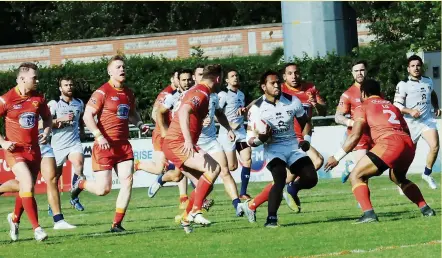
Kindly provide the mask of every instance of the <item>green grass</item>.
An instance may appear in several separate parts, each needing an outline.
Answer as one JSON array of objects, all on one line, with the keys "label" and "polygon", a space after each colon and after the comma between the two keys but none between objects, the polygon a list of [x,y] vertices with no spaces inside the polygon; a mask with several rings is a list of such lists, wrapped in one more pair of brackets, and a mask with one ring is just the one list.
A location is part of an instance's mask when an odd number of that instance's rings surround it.
[{"label": "green grass", "polygon": [[[154,199],[148,199],[145,189],[135,189],[131,203],[124,223],[127,233],[117,235],[108,233],[114,213],[117,190],[104,197],[97,197],[85,192],[81,195],[86,211],[80,213],[68,207],[68,193],[62,196],[65,217],[67,221],[79,227],[73,231],[53,231],[52,226],[52,218],[48,217],[46,210],[46,195],[38,195],[40,222],[49,235],[49,239],[41,243],[35,242],[29,222],[24,214],[22,221],[19,241],[14,243],[9,240],[6,216],[13,208],[14,199],[10,197],[0,197],[0,257],[7,257],[99,257],[280,257],[299,257],[308,256],[327,257],[338,251],[344,257],[441,257],[441,190],[432,190],[420,179],[420,175],[414,175],[409,178],[418,184],[428,202],[437,212],[437,217],[423,218],[416,206],[399,194],[395,186],[386,177],[376,178],[370,182],[372,201],[381,223],[355,225],[351,224],[361,213],[353,196],[349,184],[342,184],[338,179],[322,180],[313,190],[301,191],[300,197],[303,202],[303,212],[299,214],[292,213],[283,201],[279,214],[281,228],[269,229],[263,227],[267,211],[267,205],[263,205],[258,211],[256,224],[249,224],[245,218],[236,218],[230,201],[224,191],[222,185],[217,185],[211,196],[215,199],[215,205],[206,217],[214,223],[209,227],[196,227],[192,234],[186,235],[182,229],[174,223],[174,216],[179,213],[177,208],[178,196],[177,187],[162,188]],[[261,190],[265,183],[251,183],[249,192],[255,195]],[[435,178],[440,183],[441,173],[436,173]],[[361,250],[358,254],[353,250]]]}]

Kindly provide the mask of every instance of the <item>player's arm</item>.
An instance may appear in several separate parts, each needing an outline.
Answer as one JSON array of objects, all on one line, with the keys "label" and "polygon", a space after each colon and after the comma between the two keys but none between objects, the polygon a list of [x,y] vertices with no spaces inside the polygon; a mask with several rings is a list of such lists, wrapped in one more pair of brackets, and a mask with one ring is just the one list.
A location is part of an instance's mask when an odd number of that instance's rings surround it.
[{"label": "player's arm", "polygon": [[408,108],[405,107],[405,100],[407,96],[406,89],[406,84],[403,82],[399,82],[396,88],[396,91],[394,97],[394,101],[393,105],[397,107],[401,112],[403,114],[408,114],[415,118],[419,117],[420,115],[420,111],[416,109]]},{"label": "player's arm", "polygon": [[166,122],[166,117],[168,116],[168,112],[172,112],[169,109],[161,105],[156,109],[155,115],[156,113],[156,124],[159,128],[161,133],[161,137],[165,137],[167,133],[168,127],[168,126]]},{"label": "player's arm", "polygon": [[246,138],[247,144],[251,147],[257,147],[263,144],[270,134],[271,133],[271,129],[266,132],[266,134],[258,134],[254,131],[252,126],[254,122],[259,120],[260,119],[259,114],[259,110],[255,105],[251,106],[248,112],[248,116],[247,133]]},{"label": "player's arm", "polygon": [[350,101],[348,96],[344,93],[343,95],[342,93],[340,100],[339,99],[339,104],[336,110],[335,117],[335,122],[338,124],[343,125],[347,127],[352,127],[354,121],[351,119],[346,118],[345,115],[350,113]]},{"label": "player's arm", "polygon": [[431,93],[431,102],[433,106],[435,113],[436,116],[440,116],[441,114],[441,112],[438,101],[438,97],[435,91],[433,90]]},{"label": "player's arm", "polygon": [[215,113],[216,118],[220,125],[227,129],[227,131],[232,131],[232,129],[228,120],[226,116],[222,110],[223,109],[217,109],[216,108]]},{"label": "player's arm", "polygon": [[180,126],[185,142],[192,143],[192,140],[190,130],[190,114],[194,112],[191,105],[186,103],[181,106],[178,112]]},{"label": "player's arm", "polygon": [[[0,136],[0,145],[4,150],[8,150],[11,151],[15,148],[15,144],[14,143],[10,141],[6,141],[4,137],[1,134]],[[0,117],[4,117],[6,114],[7,107],[5,99],[2,97],[0,97]]]},{"label": "player's arm", "polygon": [[43,100],[41,105],[39,105],[39,112],[38,112],[42,119],[43,123],[43,130],[42,134],[39,135],[41,144],[46,144],[49,138],[48,138],[51,132],[53,124],[52,117],[51,113],[48,106],[44,100]]},{"label": "player's arm", "polygon": [[320,95],[318,90],[317,90],[315,86],[314,91],[314,97],[316,101],[314,102],[312,102],[312,104],[316,111],[319,116],[326,116],[326,103]]}]

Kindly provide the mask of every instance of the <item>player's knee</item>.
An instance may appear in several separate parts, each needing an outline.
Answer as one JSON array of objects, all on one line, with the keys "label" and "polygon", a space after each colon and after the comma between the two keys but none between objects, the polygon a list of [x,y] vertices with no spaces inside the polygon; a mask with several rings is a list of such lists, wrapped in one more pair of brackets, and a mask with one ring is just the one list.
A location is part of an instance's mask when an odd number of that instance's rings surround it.
[{"label": "player's knee", "polygon": [[99,196],[104,196],[110,193],[111,189],[111,186],[105,186],[101,187],[101,188],[97,190],[96,194]]},{"label": "player's knee", "polygon": [[316,171],[312,172],[314,173],[308,173],[303,179],[303,189],[310,189],[316,186],[318,182],[318,177],[316,173]]},{"label": "player's knee", "polygon": [[237,170],[238,166],[238,164],[236,163],[234,164],[229,164],[229,169],[230,171],[234,171]]},{"label": "player's knee", "polygon": [[222,178],[229,177],[230,175],[231,177],[230,172],[229,168],[225,167],[221,167],[220,170],[221,170],[220,175]]},{"label": "player's knee", "polygon": [[316,171],[317,171],[323,166],[324,160],[323,156],[321,155],[319,155],[315,160],[314,158],[313,163],[315,170]]}]

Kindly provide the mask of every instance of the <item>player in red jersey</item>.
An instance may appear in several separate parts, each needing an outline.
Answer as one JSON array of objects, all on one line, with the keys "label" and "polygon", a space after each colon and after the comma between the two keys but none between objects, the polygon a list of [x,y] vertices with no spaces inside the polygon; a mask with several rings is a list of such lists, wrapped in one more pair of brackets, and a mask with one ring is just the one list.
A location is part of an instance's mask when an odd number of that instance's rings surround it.
[{"label": "player in red jersey", "polygon": [[210,222],[202,216],[201,208],[204,200],[212,188],[213,183],[218,176],[221,170],[220,165],[209,155],[201,151],[196,145],[202,130],[203,122],[209,111],[209,104],[210,94],[213,93],[222,81],[222,69],[220,65],[209,65],[204,68],[202,81],[197,85],[188,90],[184,95],[181,100],[178,107],[175,107],[176,113],[172,120],[163,143],[162,149],[165,154],[167,159],[173,162],[175,166],[183,170],[183,173],[187,176],[185,171],[192,171],[192,174],[199,178],[196,188],[192,193],[187,207],[182,220],[182,225],[186,233],[191,232],[190,222],[194,222],[200,224],[210,224]]},{"label": "player in red jersey", "polygon": [[347,138],[341,149],[334,155],[329,158],[325,167],[327,171],[336,166],[341,159],[357,145],[364,133],[364,130],[368,130],[374,142],[374,147],[358,161],[350,176],[350,180],[352,185],[352,190],[364,213],[362,217],[358,219],[356,223],[366,223],[379,221],[374,211],[370,199],[370,192],[368,186],[368,179],[374,176],[379,176],[387,169],[389,169],[389,175],[391,180],[400,187],[408,198],[419,207],[424,216],[435,216],[435,212],[426,203],[418,187],[412,182],[406,178],[406,174],[415,156],[415,147],[410,137],[410,133],[407,125],[401,114],[400,110],[388,101],[381,98],[380,88],[380,84],[373,80],[365,80],[360,87],[363,104],[356,108],[353,115],[354,122],[351,134]]},{"label": "player in red jersey", "polygon": [[[312,128],[312,124],[311,119],[313,115],[313,110],[314,108],[319,115],[324,116],[326,113],[326,104],[320,95],[318,90],[313,83],[305,82],[301,81],[301,74],[299,65],[292,63],[287,63],[283,69],[283,76],[284,82],[281,86],[282,92],[297,97],[301,102],[307,114],[308,121],[303,130],[297,119],[294,119],[294,127],[296,135],[301,145],[303,141],[311,142]],[[284,193],[284,197],[289,208],[293,210],[301,211],[301,204],[298,195],[298,191],[302,189],[302,185],[299,185],[299,181],[295,179],[293,174],[288,171],[287,174],[287,185],[286,190]],[[324,161],[323,157],[314,147],[310,146],[309,150],[306,152],[314,164],[316,170],[319,170],[322,166]]]},{"label": "player in red jersey", "polygon": [[[123,219],[130,200],[133,180],[133,153],[131,145],[129,141],[129,122],[138,126],[143,133],[147,132],[148,128],[141,120],[135,105],[135,98],[133,92],[123,84],[126,78],[124,61],[123,57],[117,55],[110,59],[107,70],[111,79],[94,92],[88,102],[83,117],[85,124],[95,137],[92,153],[92,166],[94,173],[95,180],[78,180],[73,187],[72,192],[72,199],[76,198],[81,188],[100,196],[107,195],[110,191],[112,187],[112,169],[114,169],[119,178],[121,186],[116,203],[116,212],[113,223],[111,228],[111,232],[121,232],[126,230],[120,225]],[[98,122],[95,122],[94,116],[97,116]]]},{"label": "player in red jersey", "polygon": [[[34,187],[40,168],[41,155],[39,145],[39,143],[44,144],[48,142],[48,136],[51,132],[52,120],[50,112],[46,102],[43,96],[34,90],[38,82],[37,77],[37,66],[32,63],[23,63],[18,67],[17,81],[17,86],[10,90],[0,98],[0,116],[4,117],[5,124],[6,138],[0,137],[0,144],[5,153],[5,159],[8,165],[12,170],[19,182],[19,194],[16,198],[14,213],[8,214],[7,220],[10,226],[10,236],[13,241],[18,240],[18,234],[20,217],[25,210],[34,230],[34,237],[38,242],[47,239],[47,235],[38,222],[37,205],[34,196]],[[39,115],[43,120],[43,133],[39,134],[38,129],[38,125]]]},{"label": "player in red jersey", "polygon": [[[349,135],[351,133],[354,121],[353,118],[355,108],[361,105],[361,98],[360,85],[365,79],[367,75],[367,65],[366,61],[361,60],[354,63],[351,70],[354,81],[353,85],[343,93],[339,101],[339,104],[336,110],[335,118],[335,122],[339,124],[343,125],[347,127],[347,131],[346,135]],[[360,140],[353,150],[353,161],[346,161],[346,169],[343,173],[341,179],[343,184],[347,181],[351,171],[352,164],[356,164],[368,151],[372,147],[372,142],[367,129],[363,134]],[[350,115],[350,118],[347,118],[346,115]]]}]

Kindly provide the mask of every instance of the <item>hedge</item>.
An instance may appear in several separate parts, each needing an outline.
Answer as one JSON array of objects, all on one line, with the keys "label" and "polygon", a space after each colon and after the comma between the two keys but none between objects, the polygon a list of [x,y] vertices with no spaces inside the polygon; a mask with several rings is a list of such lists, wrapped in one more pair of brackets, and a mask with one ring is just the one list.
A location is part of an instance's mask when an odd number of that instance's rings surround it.
[{"label": "hedge", "polygon": [[[357,48],[347,56],[341,56],[331,53],[324,57],[309,57],[295,58],[295,62],[300,65],[302,74],[305,80],[314,82],[327,102],[327,114],[334,114],[340,95],[352,84],[352,77],[350,71],[352,61],[359,59],[366,59],[369,65],[368,70],[369,77],[377,79],[381,82],[384,94],[391,100],[393,96],[396,84],[407,75],[406,68],[406,51],[391,44]],[[279,70],[284,65],[281,61],[282,50],[280,49],[268,56],[255,56],[208,59],[200,56],[183,59],[170,60],[163,58],[134,56],[127,58],[126,64],[127,68],[127,85],[134,91],[137,98],[137,106],[144,120],[152,122],[150,116],[152,105],[159,91],[169,84],[170,73],[175,67],[192,68],[199,63],[219,63],[228,68],[235,68],[240,74],[241,87],[249,101],[259,96],[261,92],[258,83],[260,75],[267,70]],[[106,70],[107,60],[103,59],[94,63],[76,64],[69,62],[64,65],[51,66],[40,70],[39,79],[39,90],[47,95],[48,99],[56,98],[59,94],[57,82],[58,78],[63,75],[68,75],[74,78],[77,85],[77,96],[86,102],[93,91],[109,79]],[[15,75],[13,71],[0,73],[0,91],[2,95],[15,85]]]}]

